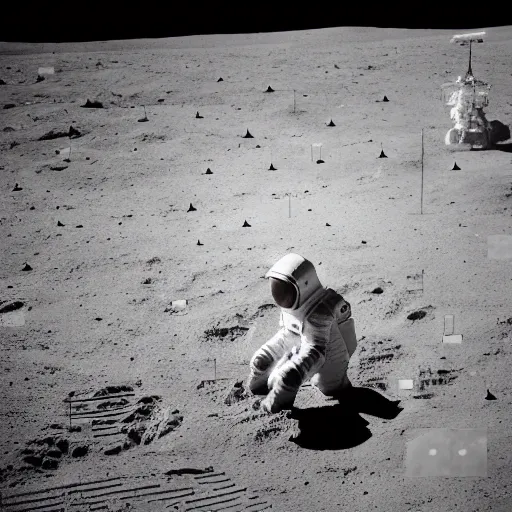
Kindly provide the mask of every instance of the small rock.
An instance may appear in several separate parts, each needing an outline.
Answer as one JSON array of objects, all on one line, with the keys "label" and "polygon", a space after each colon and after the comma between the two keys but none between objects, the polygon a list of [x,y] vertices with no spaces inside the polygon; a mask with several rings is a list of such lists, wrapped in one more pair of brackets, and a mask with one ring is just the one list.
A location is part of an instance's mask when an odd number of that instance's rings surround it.
[{"label": "small rock", "polygon": [[82,446],[78,446],[74,448],[71,454],[72,457],[75,458],[82,457],[88,454],[89,449],[90,448],[86,445]]},{"label": "small rock", "polygon": [[104,452],[105,455],[116,455],[120,453],[123,449],[123,445],[121,444],[117,444],[115,445],[105,449]]}]

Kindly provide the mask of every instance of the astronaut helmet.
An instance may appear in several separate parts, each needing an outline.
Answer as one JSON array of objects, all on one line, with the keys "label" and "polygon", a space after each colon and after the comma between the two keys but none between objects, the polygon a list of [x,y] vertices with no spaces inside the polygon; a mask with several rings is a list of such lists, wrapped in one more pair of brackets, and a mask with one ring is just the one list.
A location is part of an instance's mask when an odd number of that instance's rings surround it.
[{"label": "astronaut helmet", "polygon": [[265,276],[270,282],[271,293],[277,305],[283,309],[288,310],[296,310],[301,308],[311,296],[323,288],[316,273],[314,266],[310,261],[299,255],[294,253],[289,253],[272,266]]}]

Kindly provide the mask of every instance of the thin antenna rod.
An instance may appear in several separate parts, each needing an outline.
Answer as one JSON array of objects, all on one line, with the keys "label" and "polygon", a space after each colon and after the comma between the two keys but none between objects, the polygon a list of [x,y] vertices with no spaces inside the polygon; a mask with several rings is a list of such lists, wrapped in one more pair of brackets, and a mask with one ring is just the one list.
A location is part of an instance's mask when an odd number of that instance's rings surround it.
[{"label": "thin antenna rod", "polygon": [[472,67],[472,42],[470,39],[469,46],[469,63],[467,75],[469,76],[473,76]]},{"label": "thin antenna rod", "polygon": [[424,174],[424,132],[422,127],[422,137],[421,142],[422,146],[421,155],[421,214],[423,214],[423,194]]}]

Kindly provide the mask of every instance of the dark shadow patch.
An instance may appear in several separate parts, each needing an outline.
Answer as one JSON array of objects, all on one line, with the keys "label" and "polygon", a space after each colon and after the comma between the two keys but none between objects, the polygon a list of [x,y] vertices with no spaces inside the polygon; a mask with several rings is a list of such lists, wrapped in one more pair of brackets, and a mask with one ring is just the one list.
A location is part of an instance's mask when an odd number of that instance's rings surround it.
[{"label": "dark shadow patch", "polygon": [[394,419],[403,409],[398,407],[399,401],[391,401],[374,390],[360,387],[354,387],[345,391],[337,398],[340,403],[333,406],[325,406],[318,408],[299,409],[295,408],[288,414],[289,418],[298,420],[298,434],[289,440],[304,448],[315,450],[336,450],[352,448],[361,444],[370,439],[372,435],[367,427],[370,423],[363,418],[358,413],[367,414],[386,419]]},{"label": "dark shadow patch", "polygon": [[211,466],[204,469],[186,468],[182,468],[174,470],[171,470],[165,473],[165,474],[169,476],[175,475],[182,476],[180,475],[190,474],[194,475],[195,474],[204,474],[213,472],[213,466],[212,468]]},{"label": "dark shadow patch", "polygon": [[102,103],[100,101],[94,100],[96,101],[91,101],[88,99],[87,99],[85,104],[80,107],[85,108],[104,108]]},{"label": "dark shadow patch", "polygon": [[512,153],[512,143],[508,143],[506,144],[496,144],[494,147],[496,150],[504,152]]}]

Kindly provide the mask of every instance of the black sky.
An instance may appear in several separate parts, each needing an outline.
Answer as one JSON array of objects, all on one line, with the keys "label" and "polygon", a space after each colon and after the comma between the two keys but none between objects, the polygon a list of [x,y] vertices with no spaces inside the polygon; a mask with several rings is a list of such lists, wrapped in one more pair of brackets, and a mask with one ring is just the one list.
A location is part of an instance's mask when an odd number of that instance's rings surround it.
[{"label": "black sky", "polygon": [[48,42],[79,41],[92,41],[179,36],[201,34],[262,32],[296,30],[343,26],[360,26],[402,28],[425,28],[468,29],[508,25],[512,24],[512,13],[495,8],[474,10],[469,8],[469,1],[464,9],[456,9],[461,3],[448,0],[444,3],[437,5],[422,0],[404,7],[395,3],[344,2],[340,0],[336,3],[301,2],[285,3],[274,0],[253,2],[241,0],[235,4],[224,2],[208,3],[188,1],[159,3],[144,1],[136,3],[105,1],[101,4],[72,0],[67,3],[46,1],[24,3],[8,0],[9,4],[2,6],[0,17],[0,41]]}]

